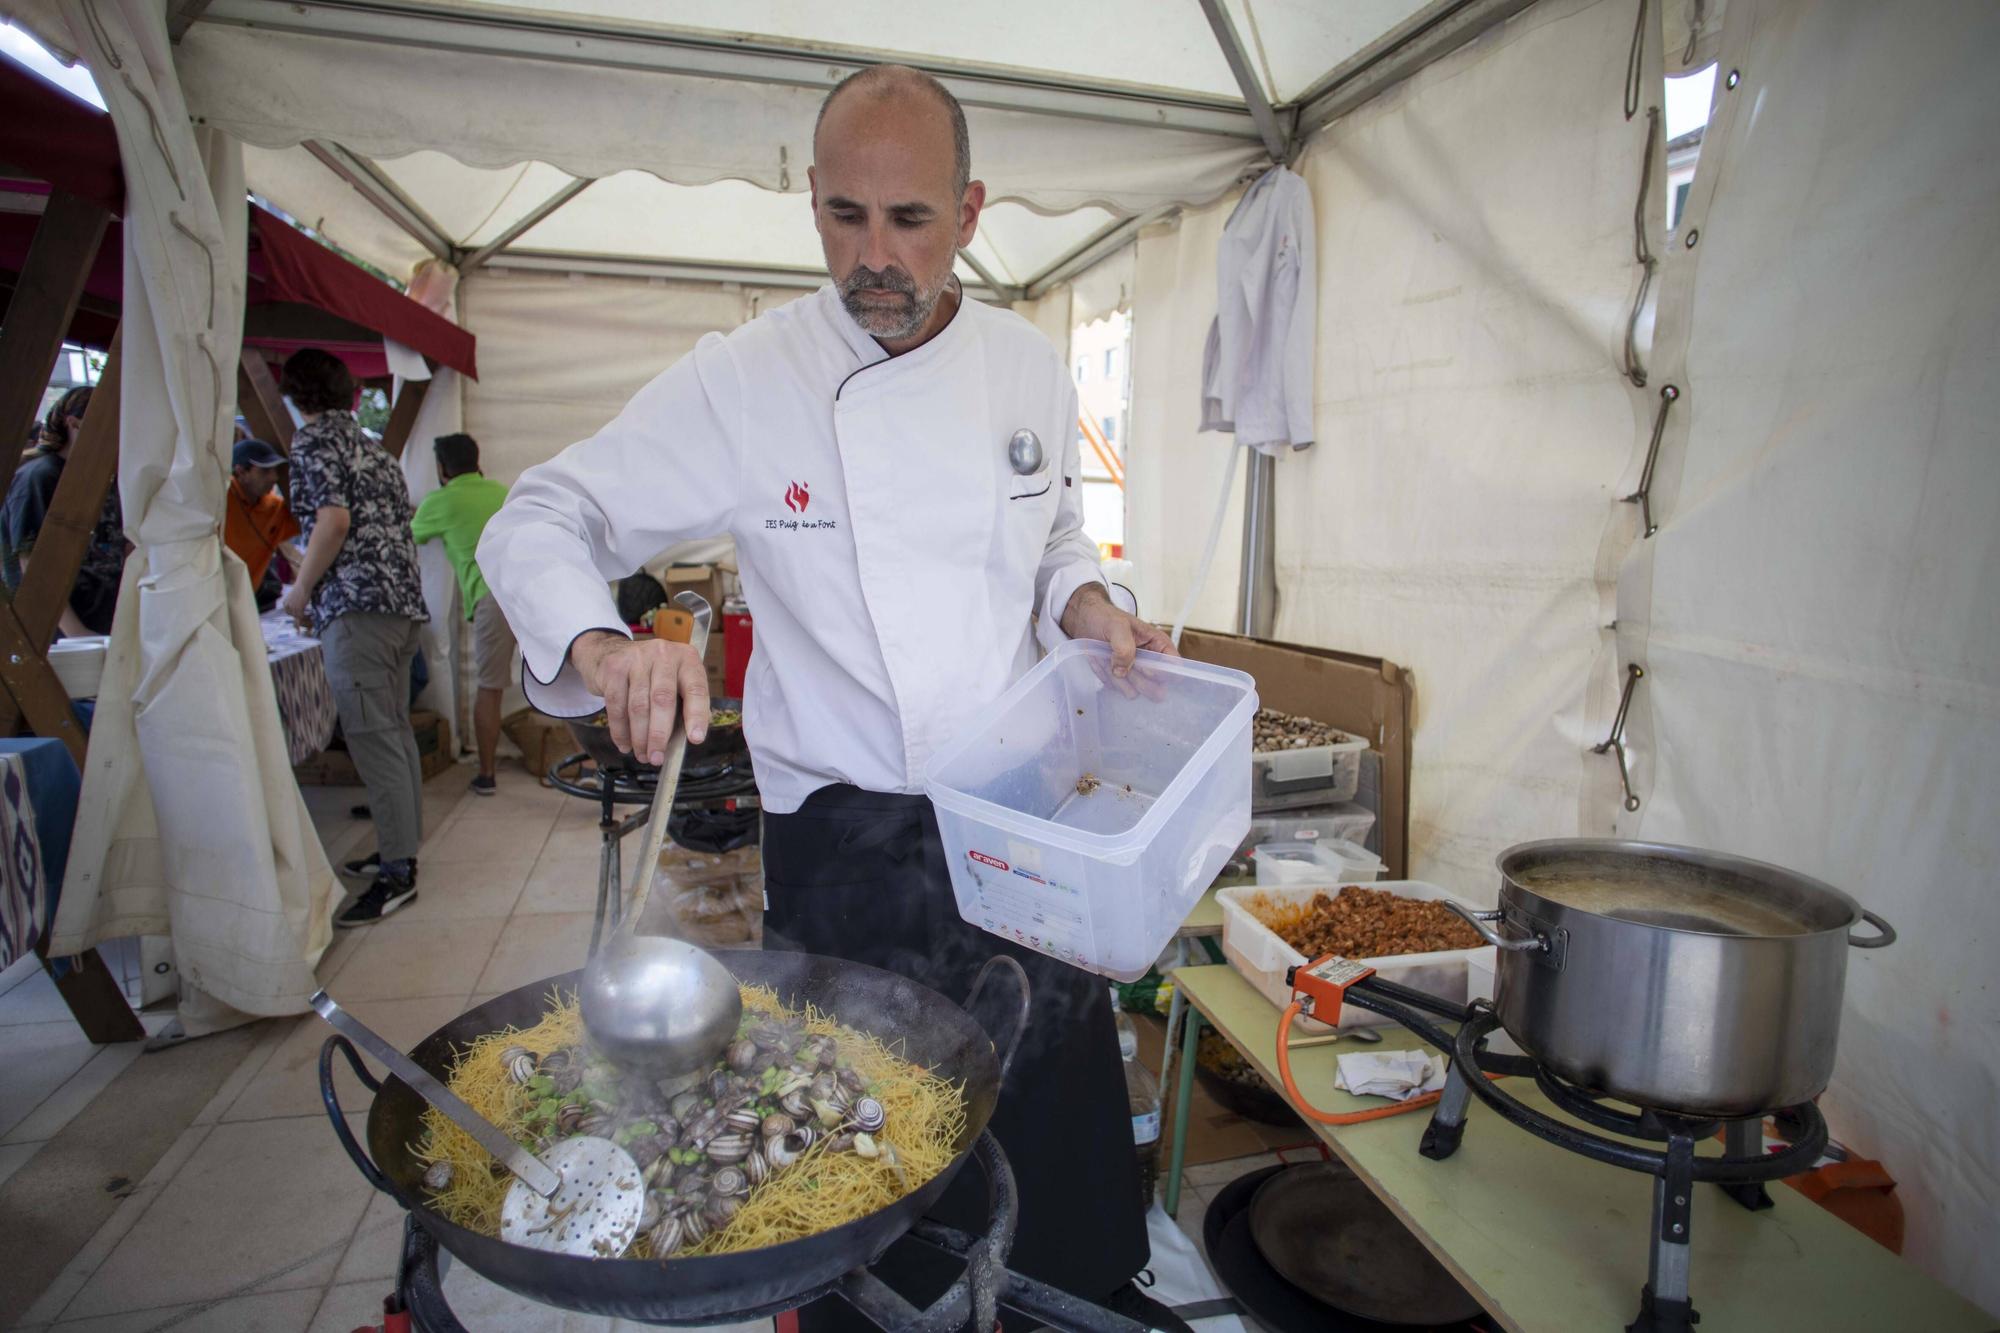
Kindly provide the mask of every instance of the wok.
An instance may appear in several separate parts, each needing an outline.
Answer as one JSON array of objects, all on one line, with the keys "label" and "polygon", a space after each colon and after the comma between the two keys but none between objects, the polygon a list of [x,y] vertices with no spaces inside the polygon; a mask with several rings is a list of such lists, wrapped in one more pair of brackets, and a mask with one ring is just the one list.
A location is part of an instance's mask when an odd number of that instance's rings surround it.
[{"label": "wok", "polygon": [[[586,718],[567,719],[567,724],[575,740],[602,770],[613,774],[654,772],[658,766],[640,761],[634,754],[620,750],[612,739],[609,726]],[[733,753],[743,747],[741,726],[739,722],[720,725],[712,723],[701,743],[689,743],[686,752],[687,760],[699,760]],[[732,698],[715,698],[710,706],[717,711],[728,709],[740,713],[742,701]]]},{"label": "wok", "polygon": [[[429,1208],[421,1179],[425,1166],[411,1150],[423,1134],[424,1102],[394,1077],[376,1085],[343,1037],[328,1038],[320,1057],[321,1091],[333,1128],[365,1177],[394,1198],[449,1252],[479,1274],[531,1300],[577,1311],[655,1323],[700,1324],[755,1317],[794,1307],[826,1290],[846,1273],[872,1263],[929,1209],[960,1169],[991,1116],[1006,1067],[1027,1016],[1027,981],[1017,962],[996,956],[975,977],[964,1008],[914,981],[874,967],[816,955],[732,949],[715,954],[740,981],[770,986],[789,1007],[809,1003],[842,1023],[888,1042],[909,1059],[963,1085],[966,1115],[951,1164],[937,1177],[890,1206],[828,1231],[786,1243],[733,1254],[653,1260],[580,1258],[529,1250],[457,1226]],[[574,989],[583,975],[579,970],[523,986],[472,1009],[425,1038],[409,1054],[422,1068],[446,1080],[457,1048],[493,1031],[540,1021],[552,988]],[[340,1049],[368,1085],[378,1088],[367,1116],[367,1152],[353,1140],[332,1088],[332,1055]],[[1012,973],[1021,993],[1002,1048],[971,1015],[995,966]]]}]

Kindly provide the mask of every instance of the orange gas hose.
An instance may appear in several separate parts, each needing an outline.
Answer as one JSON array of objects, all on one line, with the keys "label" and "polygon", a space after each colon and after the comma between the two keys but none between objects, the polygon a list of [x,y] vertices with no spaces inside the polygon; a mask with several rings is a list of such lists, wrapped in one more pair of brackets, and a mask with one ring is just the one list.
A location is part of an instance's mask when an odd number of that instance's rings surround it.
[{"label": "orange gas hose", "polygon": [[1336,1114],[1321,1111],[1306,1101],[1294,1082],[1289,1061],[1289,1043],[1294,1020],[1303,1010],[1297,999],[1285,1011],[1280,1021],[1276,1051],[1277,1066],[1284,1089],[1300,1113],[1319,1123],[1331,1125],[1355,1124],[1394,1116],[1432,1105],[1440,1099],[1441,1092],[1425,1093],[1402,1102],[1355,1112]]}]

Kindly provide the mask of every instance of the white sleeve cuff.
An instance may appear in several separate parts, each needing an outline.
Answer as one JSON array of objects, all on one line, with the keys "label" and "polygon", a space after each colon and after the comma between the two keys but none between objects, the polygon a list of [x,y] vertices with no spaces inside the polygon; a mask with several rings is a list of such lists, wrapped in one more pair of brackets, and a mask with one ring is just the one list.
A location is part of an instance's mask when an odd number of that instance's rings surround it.
[{"label": "white sleeve cuff", "polygon": [[1037,638],[1046,653],[1070,639],[1060,626],[1060,618],[1076,591],[1087,584],[1095,583],[1109,590],[1098,566],[1093,562],[1079,561],[1054,573],[1050,578],[1036,625]]}]

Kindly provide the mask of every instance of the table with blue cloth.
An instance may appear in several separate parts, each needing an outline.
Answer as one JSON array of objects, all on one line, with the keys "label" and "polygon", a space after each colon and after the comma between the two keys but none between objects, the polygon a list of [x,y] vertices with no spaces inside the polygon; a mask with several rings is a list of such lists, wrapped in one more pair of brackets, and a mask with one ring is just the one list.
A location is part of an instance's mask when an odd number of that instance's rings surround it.
[{"label": "table with blue cloth", "polygon": [[[36,950],[56,910],[68,860],[81,787],[81,775],[65,744],[53,738],[0,739],[0,839],[6,851],[0,859],[0,969]],[[44,960],[59,992],[88,1038],[99,1043],[139,1039],[145,1035],[117,983],[93,949],[76,958]]]}]

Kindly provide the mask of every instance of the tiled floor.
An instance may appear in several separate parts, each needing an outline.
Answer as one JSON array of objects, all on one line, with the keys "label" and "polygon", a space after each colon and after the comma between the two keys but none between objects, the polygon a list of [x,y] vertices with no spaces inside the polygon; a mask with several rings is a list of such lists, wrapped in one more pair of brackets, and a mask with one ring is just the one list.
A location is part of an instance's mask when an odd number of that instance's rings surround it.
[{"label": "tiled floor", "polygon": [[[251,1052],[183,1135],[29,1311],[22,1329],[130,1333],[171,1328],[279,1333],[342,1333],[376,1319],[395,1267],[402,1214],[387,1198],[373,1195],[340,1149],[320,1110],[315,1061],[325,1031],[315,1019],[266,1022]],[[457,768],[430,783],[418,900],[377,927],[337,933],[319,972],[330,991],[391,1040],[407,1046],[480,999],[582,964],[588,943],[599,853],[593,813],[584,803],[532,785],[517,769],[503,774],[501,794],[488,799],[465,795],[466,768]],[[0,1180],[14,1170],[138,1055],[138,1044],[95,1049],[82,1039],[38,969],[0,976]],[[631,1327],[532,1305],[458,1268],[445,1284],[461,1322],[482,1330],[582,1333]],[[369,825],[348,815],[356,789],[308,788],[307,801],[335,864],[373,846]],[[1210,1190],[1265,1158],[1190,1170],[1178,1220],[1197,1245]],[[339,1090],[357,1125],[366,1102],[359,1083],[342,1069]]]}]

